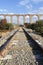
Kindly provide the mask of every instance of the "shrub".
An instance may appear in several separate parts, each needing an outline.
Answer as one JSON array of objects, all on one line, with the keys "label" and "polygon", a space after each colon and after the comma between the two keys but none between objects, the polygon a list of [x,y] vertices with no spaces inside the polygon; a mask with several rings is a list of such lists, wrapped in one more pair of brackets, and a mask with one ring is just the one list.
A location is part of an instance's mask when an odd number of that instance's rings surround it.
[{"label": "shrub", "polygon": [[8,30],[12,30],[13,28],[13,24],[11,23],[7,23],[6,26],[7,31]]},{"label": "shrub", "polygon": [[34,30],[36,25],[34,23],[32,24],[31,24],[30,28]]},{"label": "shrub", "polygon": [[24,23],[24,25],[26,28],[30,28],[31,26],[31,24],[29,23]]},{"label": "shrub", "polygon": [[7,23],[7,20],[5,19],[1,19],[0,22],[0,30],[12,30],[13,28],[13,24],[11,23]]},{"label": "shrub", "polygon": [[40,21],[36,21],[36,23],[31,24],[25,23],[25,27],[28,28],[30,28],[36,31],[37,32],[39,33],[37,34],[42,34],[43,36],[43,20],[38,20]]},{"label": "shrub", "polygon": [[40,20],[36,22],[36,25],[35,30],[41,34],[43,33],[43,20]]}]

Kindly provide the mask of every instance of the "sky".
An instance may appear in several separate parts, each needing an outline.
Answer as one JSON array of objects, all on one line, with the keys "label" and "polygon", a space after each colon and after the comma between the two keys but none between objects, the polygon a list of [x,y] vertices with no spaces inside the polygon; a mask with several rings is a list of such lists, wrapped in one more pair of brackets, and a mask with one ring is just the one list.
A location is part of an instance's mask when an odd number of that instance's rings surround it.
[{"label": "sky", "polygon": [[37,14],[41,13],[42,15],[43,11],[43,0],[0,0],[0,13],[9,13],[14,14],[12,13],[17,14],[21,14],[24,13],[22,14],[26,13],[30,13],[28,14],[35,13],[39,13]]},{"label": "sky", "polygon": [[[0,14],[43,14],[43,0],[0,0]],[[22,22],[19,23],[23,23],[23,19],[22,17],[20,21]],[[16,17],[15,16],[15,20],[13,18],[13,22],[14,21],[16,21]],[[32,19],[35,21],[37,18]],[[25,21],[29,20],[27,16],[27,20]],[[10,18],[7,19],[10,20]],[[42,18],[43,18],[43,17],[42,16]],[[21,21],[21,20],[22,20],[22,21]]]}]

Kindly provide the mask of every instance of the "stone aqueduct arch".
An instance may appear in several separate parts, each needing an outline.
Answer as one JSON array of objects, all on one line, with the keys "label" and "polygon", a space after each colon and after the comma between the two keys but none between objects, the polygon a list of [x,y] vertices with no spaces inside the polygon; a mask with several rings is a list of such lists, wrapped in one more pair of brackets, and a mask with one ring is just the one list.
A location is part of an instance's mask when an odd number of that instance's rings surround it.
[{"label": "stone aqueduct arch", "polygon": [[12,17],[15,16],[17,17],[17,25],[19,22],[19,17],[22,16],[23,16],[23,23],[25,23],[25,17],[28,16],[29,16],[29,18],[30,22],[28,23],[32,23],[32,18],[33,16],[37,16],[39,21],[40,19],[40,17],[43,16],[43,14],[0,14],[0,16],[4,16],[4,20],[6,17],[6,16],[10,16],[10,20],[12,24]]}]

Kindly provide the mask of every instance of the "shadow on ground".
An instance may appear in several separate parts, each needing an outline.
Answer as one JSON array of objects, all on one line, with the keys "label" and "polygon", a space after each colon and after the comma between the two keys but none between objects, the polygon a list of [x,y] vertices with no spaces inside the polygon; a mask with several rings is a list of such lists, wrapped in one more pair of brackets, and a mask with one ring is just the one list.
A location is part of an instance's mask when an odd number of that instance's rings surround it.
[{"label": "shadow on ground", "polygon": [[38,65],[43,65],[43,51],[39,46],[29,35],[29,33],[28,35],[24,29],[23,30],[24,32],[26,37],[27,37],[28,42],[30,46],[32,49],[33,54],[35,57],[37,63],[38,61]]}]

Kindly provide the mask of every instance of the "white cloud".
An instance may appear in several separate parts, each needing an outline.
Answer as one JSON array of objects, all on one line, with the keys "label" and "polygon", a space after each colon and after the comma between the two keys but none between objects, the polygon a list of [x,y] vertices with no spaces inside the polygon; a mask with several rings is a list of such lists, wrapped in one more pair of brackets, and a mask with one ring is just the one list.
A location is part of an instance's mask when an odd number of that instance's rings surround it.
[{"label": "white cloud", "polygon": [[15,14],[13,13],[7,13],[10,14]]},{"label": "white cloud", "polygon": [[32,9],[32,5],[30,4],[28,5],[26,5],[27,10],[28,9]]},{"label": "white cloud", "polygon": [[19,6],[23,6],[27,8],[28,9],[32,9],[32,3],[31,5],[29,0],[23,0],[19,2]]},{"label": "white cloud", "polygon": [[36,10],[32,10],[27,13],[32,14],[43,14],[43,7],[41,7]]},{"label": "white cloud", "polygon": [[40,7],[39,9],[39,13],[43,14],[43,7]]},{"label": "white cloud", "polygon": [[38,9],[43,11],[43,7],[41,7]]},{"label": "white cloud", "polygon": [[3,12],[2,8],[1,10],[0,8],[0,12]]},{"label": "white cloud", "polygon": [[41,7],[35,10],[33,9],[34,7],[35,6],[31,3],[32,2],[36,3],[43,2],[43,0],[30,0],[32,1],[30,2],[29,0],[20,0],[19,5],[19,6],[23,7],[24,6],[27,10],[29,14],[40,14],[38,13],[43,14],[43,7]]},{"label": "white cloud", "polygon": [[36,3],[43,2],[43,0],[30,0]]},{"label": "white cloud", "polygon": [[37,10],[32,10],[27,13],[29,14],[36,14],[37,12]]},{"label": "white cloud", "polygon": [[21,5],[25,5],[29,3],[29,0],[23,0],[18,3]]},{"label": "white cloud", "polygon": [[7,10],[5,9],[0,9],[0,12],[7,12]]},{"label": "white cloud", "polygon": [[12,12],[10,13],[8,12],[2,14],[15,14]]}]

